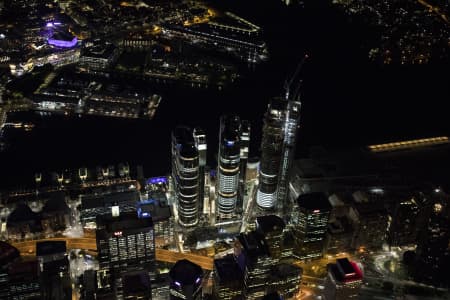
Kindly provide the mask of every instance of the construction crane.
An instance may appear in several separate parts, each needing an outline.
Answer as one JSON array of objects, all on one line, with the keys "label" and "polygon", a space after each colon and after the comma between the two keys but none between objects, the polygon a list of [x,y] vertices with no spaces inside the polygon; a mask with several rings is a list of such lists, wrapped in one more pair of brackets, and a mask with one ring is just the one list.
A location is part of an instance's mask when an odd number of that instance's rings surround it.
[{"label": "construction crane", "polygon": [[[293,75],[290,80],[286,80],[284,85],[285,93],[285,100],[289,100],[291,90],[291,86],[293,83],[297,78],[305,62],[309,57],[309,55],[305,54],[303,58],[297,66],[297,67]],[[302,81],[303,80],[299,80],[299,82],[294,91],[292,99],[294,100],[298,97]]]}]

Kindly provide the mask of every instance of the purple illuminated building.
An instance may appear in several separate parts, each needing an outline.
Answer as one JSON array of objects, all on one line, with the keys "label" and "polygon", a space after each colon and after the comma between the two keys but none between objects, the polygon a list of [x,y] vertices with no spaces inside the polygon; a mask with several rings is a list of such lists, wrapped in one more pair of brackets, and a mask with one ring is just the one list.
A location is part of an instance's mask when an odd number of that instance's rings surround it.
[{"label": "purple illuminated building", "polygon": [[53,36],[48,39],[48,44],[56,47],[65,48],[71,48],[77,45],[78,41],[77,37],[72,36],[68,34],[59,33],[55,33]]}]

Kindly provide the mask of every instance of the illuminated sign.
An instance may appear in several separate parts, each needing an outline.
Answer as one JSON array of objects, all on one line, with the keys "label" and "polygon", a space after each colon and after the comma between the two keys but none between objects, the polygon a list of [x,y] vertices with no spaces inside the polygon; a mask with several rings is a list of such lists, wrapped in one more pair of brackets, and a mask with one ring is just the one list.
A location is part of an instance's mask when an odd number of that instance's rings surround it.
[{"label": "illuminated sign", "polygon": [[313,213],[320,213],[320,210],[314,210]]},{"label": "illuminated sign", "polygon": [[122,231],[116,231],[115,233],[114,231],[114,236],[122,236]]}]

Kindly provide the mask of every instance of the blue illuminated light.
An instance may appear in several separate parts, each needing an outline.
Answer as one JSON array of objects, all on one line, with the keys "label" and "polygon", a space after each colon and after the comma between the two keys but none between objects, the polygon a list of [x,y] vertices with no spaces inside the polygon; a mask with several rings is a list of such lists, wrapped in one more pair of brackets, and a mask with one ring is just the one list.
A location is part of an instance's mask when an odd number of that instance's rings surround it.
[{"label": "blue illuminated light", "polygon": [[227,141],[226,145],[230,147],[233,146],[234,146],[235,142],[233,141]]},{"label": "blue illuminated light", "polygon": [[179,281],[174,281],[174,284],[178,286],[179,287],[181,287],[181,283],[177,282]]},{"label": "blue illuminated light", "polygon": [[195,282],[197,285],[200,281],[201,279],[202,278],[198,277]]},{"label": "blue illuminated light", "polygon": [[147,182],[147,184],[166,184],[167,182],[167,178],[165,177],[153,177],[155,178],[150,178]]}]

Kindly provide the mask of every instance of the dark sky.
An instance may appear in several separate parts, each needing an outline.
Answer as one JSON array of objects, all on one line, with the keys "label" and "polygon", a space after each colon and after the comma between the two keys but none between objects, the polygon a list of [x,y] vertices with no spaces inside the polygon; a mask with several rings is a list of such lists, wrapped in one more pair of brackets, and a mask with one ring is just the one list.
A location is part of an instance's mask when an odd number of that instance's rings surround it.
[{"label": "dark sky", "polygon": [[[29,133],[11,132],[8,136],[11,146],[9,150],[0,154],[2,186],[17,185],[24,181],[32,181],[34,172],[39,171],[111,164],[127,161],[131,164],[143,164],[146,176],[164,175],[170,171],[170,132],[175,126],[183,124],[202,127],[206,130],[209,150],[209,163],[213,166],[217,147],[219,118],[223,113],[236,113],[252,122],[252,133],[251,155],[258,155],[263,114],[271,97],[281,94],[284,80],[295,70],[295,66],[304,54],[308,53],[311,58],[302,71],[303,82],[302,97],[302,124],[298,146],[298,155],[305,154],[310,145],[321,144],[333,147],[359,146],[374,143],[412,138],[449,134],[450,126],[447,117],[446,103],[450,97],[447,77],[442,75],[448,73],[448,65],[413,66],[407,67],[374,65],[368,62],[365,46],[370,36],[363,27],[348,23],[345,15],[335,9],[325,5],[319,0],[304,9],[283,7],[280,1],[252,1],[229,0],[215,2],[262,26],[271,56],[269,63],[257,66],[255,71],[247,74],[247,78],[231,88],[221,91],[174,89],[162,91],[163,99],[153,121],[98,118],[81,118],[25,116],[37,123],[36,129]],[[24,115],[16,115],[20,120]]]}]

